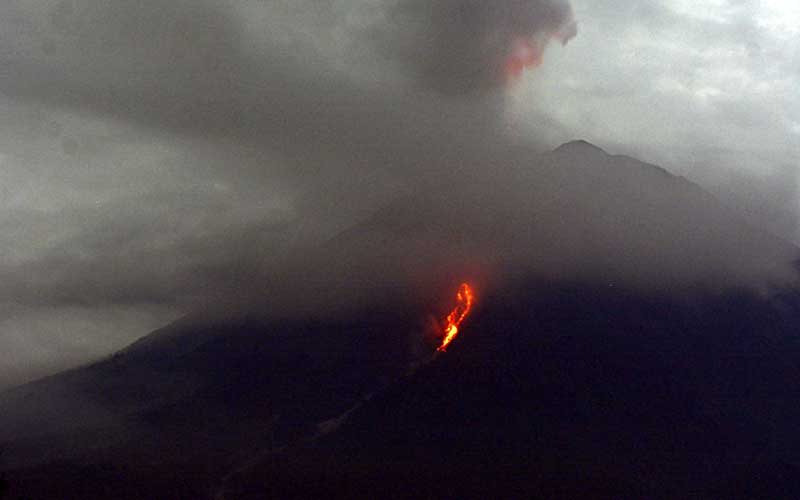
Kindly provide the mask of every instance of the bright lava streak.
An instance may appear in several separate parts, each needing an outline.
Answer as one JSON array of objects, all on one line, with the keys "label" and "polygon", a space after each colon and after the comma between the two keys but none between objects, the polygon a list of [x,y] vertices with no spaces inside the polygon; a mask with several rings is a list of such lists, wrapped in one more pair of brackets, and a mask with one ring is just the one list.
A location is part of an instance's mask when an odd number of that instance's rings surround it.
[{"label": "bright lava streak", "polygon": [[459,327],[470,312],[474,299],[474,294],[472,289],[468,284],[464,283],[460,285],[456,296],[457,303],[455,307],[446,318],[446,326],[444,330],[445,337],[441,345],[436,351],[442,352],[446,351],[446,348],[459,333]]}]

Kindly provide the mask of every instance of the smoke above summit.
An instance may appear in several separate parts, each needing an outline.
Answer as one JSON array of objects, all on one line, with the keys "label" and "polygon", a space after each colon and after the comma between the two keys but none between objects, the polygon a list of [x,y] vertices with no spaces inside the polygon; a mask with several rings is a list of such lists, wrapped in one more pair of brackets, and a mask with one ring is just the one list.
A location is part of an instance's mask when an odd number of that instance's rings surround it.
[{"label": "smoke above summit", "polygon": [[398,31],[399,42],[395,48],[426,85],[444,93],[479,92],[494,88],[506,82],[508,67],[521,45],[531,52],[528,57],[538,61],[551,39],[556,39],[565,44],[577,34],[577,24],[570,4],[562,0],[507,0],[488,2],[477,0],[401,0],[392,11],[393,28]]},{"label": "smoke above summit", "polygon": [[[137,221],[136,238],[112,238],[113,246],[84,241],[108,228],[85,228],[74,218],[66,226],[67,235],[22,265],[3,270],[7,289],[0,296],[15,296],[36,304],[37,297],[83,303],[96,302],[98,289],[112,302],[117,297],[161,304],[166,296],[218,299],[218,290],[254,289],[256,294],[294,296],[285,292],[309,273],[317,281],[347,284],[359,270],[361,283],[381,282],[388,275],[427,275],[465,260],[508,262],[521,269],[585,269],[610,260],[630,278],[645,272],[649,249],[655,262],[672,263],[663,276],[671,281],[691,281],[702,265],[680,266],[675,254],[680,244],[651,245],[641,223],[614,228],[625,233],[607,251],[617,256],[597,258],[598,247],[583,244],[577,234],[609,234],[602,218],[572,221],[568,215],[609,197],[598,189],[583,189],[587,177],[611,178],[594,164],[606,161],[606,155],[586,156],[584,168],[554,185],[552,169],[536,169],[542,162],[535,132],[520,143],[507,137],[504,67],[522,39],[532,51],[542,51],[553,38],[567,42],[577,31],[570,3],[556,0],[465,0],[335,1],[324,5],[309,1],[234,2],[226,10],[214,2],[65,0],[3,7],[7,18],[27,27],[23,32],[6,30],[0,88],[20,106],[37,107],[48,121],[48,110],[64,110],[99,129],[121,129],[137,140],[76,140],[63,127],[38,140],[42,151],[53,141],[62,152],[37,161],[57,164],[66,189],[81,188],[91,199],[99,184],[111,202],[81,206],[79,212],[104,211],[102,217],[83,216],[81,220]],[[392,220],[380,231],[396,233],[390,249],[358,244],[365,234],[354,234],[351,253],[321,255],[320,244],[366,219],[385,206],[392,206]],[[229,208],[203,215],[205,240],[195,229],[162,234],[164,216],[179,216],[188,198],[197,206],[221,204]],[[240,235],[274,226],[262,251],[224,251],[206,239],[262,242],[263,238]],[[190,273],[151,272],[144,287],[142,273],[103,272],[107,269],[160,269],[165,261],[191,262]],[[226,272],[197,272],[193,269],[247,269],[255,284]],[[118,177],[138,179],[136,193],[123,192]],[[153,151],[155,168],[136,163],[142,151]],[[559,241],[575,243],[551,256],[546,249]],[[716,250],[697,254],[724,261],[730,251]],[[152,204],[153,193],[176,193],[172,199]],[[11,154],[32,156],[17,144],[7,142]],[[296,258],[299,270],[289,278],[284,268]],[[416,270],[403,263],[408,254],[418,256]],[[253,219],[259,204],[264,208],[265,223]],[[238,213],[249,214],[237,223],[229,220]],[[545,199],[565,209],[554,213]],[[87,272],[56,272],[59,267]]]},{"label": "smoke above summit", "polygon": [[[0,297],[20,319],[14,338],[26,338],[30,317],[58,318],[54,311],[84,309],[106,318],[97,308],[154,309],[160,318],[210,305],[227,308],[241,297],[265,300],[276,313],[304,314],[322,304],[336,310],[382,297],[376,290],[405,287],[417,291],[448,280],[446,290],[475,274],[482,283],[524,273],[667,288],[694,283],[764,283],[788,276],[788,251],[730,223],[717,211],[712,219],[697,216],[710,205],[676,200],[695,188],[633,162],[590,149],[574,148],[544,156],[538,133],[552,125],[543,121],[523,139],[508,137],[505,66],[522,46],[520,60],[536,62],[552,39],[565,42],[577,33],[570,3],[553,0],[331,0],[210,1],[206,0],[50,0],[0,4],[0,103],[9,111],[0,136],[4,182],[11,187],[0,220],[10,257],[0,264]],[[52,320],[54,335],[71,338]]]}]

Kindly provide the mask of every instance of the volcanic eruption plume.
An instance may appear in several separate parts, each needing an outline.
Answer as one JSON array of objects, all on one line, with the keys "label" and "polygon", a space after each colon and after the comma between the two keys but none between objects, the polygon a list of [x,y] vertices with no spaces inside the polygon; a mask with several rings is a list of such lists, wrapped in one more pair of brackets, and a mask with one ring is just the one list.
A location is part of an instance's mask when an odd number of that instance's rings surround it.
[{"label": "volcanic eruption plume", "polygon": [[537,37],[515,36],[512,40],[508,49],[508,55],[503,69],[506,79],[512,81],[520,76],[527,69],[534,69],[542,64],[544,50],[551,39],[556,39],[565,45],[572,38],[576,35],[577,26],[570,11],[569,17],[570,21],[560,29],[554,32],[547,32]]},{"label": "volcanic eruption plume", "polygon": [[406,39],[403,56],[422,78],[426,85],[446,94],[479,92],[503,85],[509,79],[520,75],[524,69],[538,66],[549,42],[555,39],[565,44],[577,34],[577,26],[571,5],[565,0],[400,0],[395,13],[399,25],[404,26]]}]

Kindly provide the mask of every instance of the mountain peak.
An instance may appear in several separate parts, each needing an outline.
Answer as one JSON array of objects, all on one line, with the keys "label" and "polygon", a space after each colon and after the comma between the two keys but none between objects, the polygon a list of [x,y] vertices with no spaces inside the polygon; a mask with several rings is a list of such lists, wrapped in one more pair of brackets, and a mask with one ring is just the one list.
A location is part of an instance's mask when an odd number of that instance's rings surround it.
[{"label": "mountain peak", "polygon": [[559,153],[577,151],[586,152],[601,153],[604,155],[608,154],[604,150],[597,146],[587,141],[583,140],[575,140],[563,144],[554,150],[554,152]]}]

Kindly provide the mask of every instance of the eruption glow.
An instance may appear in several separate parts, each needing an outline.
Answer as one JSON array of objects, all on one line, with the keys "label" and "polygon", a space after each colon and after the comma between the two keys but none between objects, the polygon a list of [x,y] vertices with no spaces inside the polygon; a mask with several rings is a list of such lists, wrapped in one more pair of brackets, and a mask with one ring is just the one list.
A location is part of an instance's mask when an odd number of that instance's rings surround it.
[{"label": "eruption glow", "polygon": [[577,24],[570,8],[569,10],[567,20],[557,31],[552,31],[545,35],[540,34],[534,37],[520,35],[513,37],[504,67],[506,77],[511,80],[519,78],[526,69],[535,69],[543,63],[543,54],[550,40],[556,40],[565,46],[577,33]]},{"label": "eruption glow", "polygon": [[444,330],[445,336],[441,345],[436,351],[444,352],[449,345],[459,332],[459,327],[469,313],[473,303],[474,297],[472,288],[468,284],[464,283],[460,285],[456,296],[457,302],[455,307],[446,318],[446,326]]},{"label": "eruption glow", "polygon": [[506,75],[510,78],[519,78],[525,69],[533,69],[539,66],[542,61],[542,55],[540,50],[535,47],[530,40],[520,37],[514,40],[511,51],[505,66]]}]

